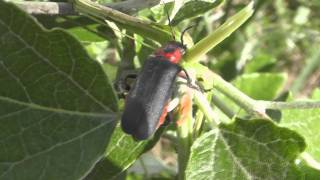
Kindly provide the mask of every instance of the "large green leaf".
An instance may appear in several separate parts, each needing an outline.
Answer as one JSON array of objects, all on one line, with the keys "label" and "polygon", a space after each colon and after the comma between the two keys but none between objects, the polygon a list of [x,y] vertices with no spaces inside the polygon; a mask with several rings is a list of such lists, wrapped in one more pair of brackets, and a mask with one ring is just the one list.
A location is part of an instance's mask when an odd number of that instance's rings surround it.
[{"label": "large green leaf", "polygon": [[306,152],[307,152],[311,155],[319,162],[320,162],[320,150],[319,143],[320,135],[319,131],[320,127],[320,109],[296,109],[294,110],[283,110],[282,113],[281,125],[288,127],[291,129],[295,130],[305,137],[306,141],[308,145]]},{"label": "large green leaf", "polygon": [[278,127],[271,122],[266,120],[237,120],[231,124],[221,124],[218,129],[210,131],[199,138],[193,144],[187,170],[187,179],[213,179],[217,180],[222,179],[224,180],[229,179],[238,180],[249,179],[301,179],[301,173],[295,165],[294,161],[299,154],[303,151],[306,146],[302,137],[293,131],[285,128]]},{"label": "large green leaf", "polygon": [[[320,109],[289,109],[287,110],[283,110],[282,113],[281,125],[287,127],[296,131],[303,135],[308,145],[306,151],[310,157],[311,158],[319,164],[320,164],[320,150],[319,143],[320,135],[319,131],[320,125]],[[316,88],[313,93],[312,98],[312,100],[316,100],[318,101],[320,96],[320,92],[318,88]],[[319,171],[318,174],[320,173]]]},{"label": "large green leaf", "polygon": [[111,85],[99,64],[89,58],[85,51],[78,41],[67,33],[61,30],[48,31],[40,28],[32,18],[11,4],[0,0],[0,128],[0,179],[22,179],[26,180],[43,179],[78,179],[84,176],[101,157],[110,138],[116,122],[117,101]]},{"label": "large green leaf", "polygon": [[255,99],[264,100],[271,100],[275,98],[278,94],[284,87],[287,77],[285,74],[279,73],[254,73],[250,74],[245,74],[237,78],[233,83],[238,88],[243,92],[249,96]]}]

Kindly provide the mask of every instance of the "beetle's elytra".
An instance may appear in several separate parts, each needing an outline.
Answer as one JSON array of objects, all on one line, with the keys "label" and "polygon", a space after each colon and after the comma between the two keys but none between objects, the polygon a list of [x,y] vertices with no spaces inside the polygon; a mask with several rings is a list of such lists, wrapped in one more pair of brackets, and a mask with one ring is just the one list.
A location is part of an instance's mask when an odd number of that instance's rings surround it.
[{"label": "beetle's elytra", "polygon": [[143,140],[148,138],[153,135],[159,125],[160,117],[163,118],[162,114],[167,113],[165,107],[169,100],[172,93],[174,83],[178,74],[182,69],[178,64],[185,52],[186,48],[183,44],[175,41],[171,41],[157,50],[146,60],[139,74],[135,83],[127,96],[124,110],[121,121],[121,125],[124,132],[133,136],[137,140]]}]

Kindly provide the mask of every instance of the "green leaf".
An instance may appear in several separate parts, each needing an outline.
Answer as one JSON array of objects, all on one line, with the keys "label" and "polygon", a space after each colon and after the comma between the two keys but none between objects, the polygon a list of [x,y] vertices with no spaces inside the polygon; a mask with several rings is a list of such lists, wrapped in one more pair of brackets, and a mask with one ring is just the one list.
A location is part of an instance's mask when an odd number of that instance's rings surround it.
[{"label": "green leaf", "polygon": [[300,179],[301,174],[293,162],[299,154],[305,149],[304,139],[296,133],[286,128],[279,128],[270,121],[264,120],[237,120],[231,124],[221,124],[218,129],[209,132],[204,134],[195,141],[191,149],[191,154],[186,174],[188,179],[213,179],[217,180],[222,179],[273,179]]},{"label": "green leaf", "polygon": [[92,180],[111,179],[115,177],[132,165],[143,153],[152,148],[159,139],[161,134],[165,128],[163,127],[158,129],[153,139],[148,140],[144,141],[135,141],[131,136],[127,135],[122,131],[120,127],[117,127],[114,132],[111,139],[112,139],[106,151],[104,158],[99,162],[98,162],[93,170],[86,178],[88,180]]},{"label": "green leaf", "polygon": [[184,4],[179,10],[172,21],[172,25],[176,25],[182,21],[186,19],[202,15],[206,12],[216,7],[222,3],[224,1],[222,0],[213,0],[212,2],[196,0],[197,1],[190,1]]},{"label": "green leaf", "polygon": [[287,78],[286,74],[282,73],[254,73],[250,74],[245,74],[239,77],[233,81],[233,84],[243,92],[249,96],[255,99],[264,100],[272,100],[276,98],[279,93],[284,87]]},{"label": "green leaf", "polygon": [[47,31],[38,26],[34,19],[10,3],[0,2],[0,115],[0,179],[20,179],[29,180],[40,179],[79,179],[84,176],[101,157],[110,138],[116,122],[117,100],[110,83],[100,65],[91,59],[77,40],[62,30]]},{"label": "green leaf", "polygon": [[319,131],[320,127],[320,109],[294,109],[290,110],[283,110],[282,113],[281,125],[289,128],[296,131],[302,135],[304,136],[308,145],[306,152],[310,154],[313,158],[319,162],[320,162],[320,150],[319,143],[320,135]]}]

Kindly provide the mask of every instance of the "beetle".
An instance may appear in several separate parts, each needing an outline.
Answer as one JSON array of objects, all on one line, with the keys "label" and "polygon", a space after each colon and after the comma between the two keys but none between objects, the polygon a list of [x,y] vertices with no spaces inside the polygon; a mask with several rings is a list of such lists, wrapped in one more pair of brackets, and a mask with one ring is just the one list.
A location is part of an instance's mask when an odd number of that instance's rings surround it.
[{"label": "beetle", "polygon": [[186,47],[183,42],[171,41],[157,50],[146,60],[134,84],[127,97],[126,96],[124,111],[122,115],[121,126],[124,132],[133,136],[134,139],[139,140],[144,140],[150,137],[163,122],[167,114],[167,104],[172,94],[174,83],[179,72],[180,72],[184,69],[178,64],[181,60],[186,51]]}]

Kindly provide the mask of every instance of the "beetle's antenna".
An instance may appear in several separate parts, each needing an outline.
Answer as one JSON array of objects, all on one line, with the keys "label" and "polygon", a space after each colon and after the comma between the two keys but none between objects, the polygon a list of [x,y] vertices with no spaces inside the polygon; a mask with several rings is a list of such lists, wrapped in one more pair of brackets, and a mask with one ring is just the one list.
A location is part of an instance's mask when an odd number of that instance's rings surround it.
[{"label": "beetle's antenna", "polygon": [[169,25],[173,40],[175,41],[176,40],[174,32],[171,24],[171,20],[169,14],[169,13],[164,3],[163,2],[162,0],[163,6],[164,4],[164,10],[166,13]]},{"label": "beetle's antenna", "polygon": [[196,26],[194,25],[196,24],[189,26],[182,31],[180,39],[181,44],[184,45],[184,43],[183,38],[185,33],[190,29]]}]

